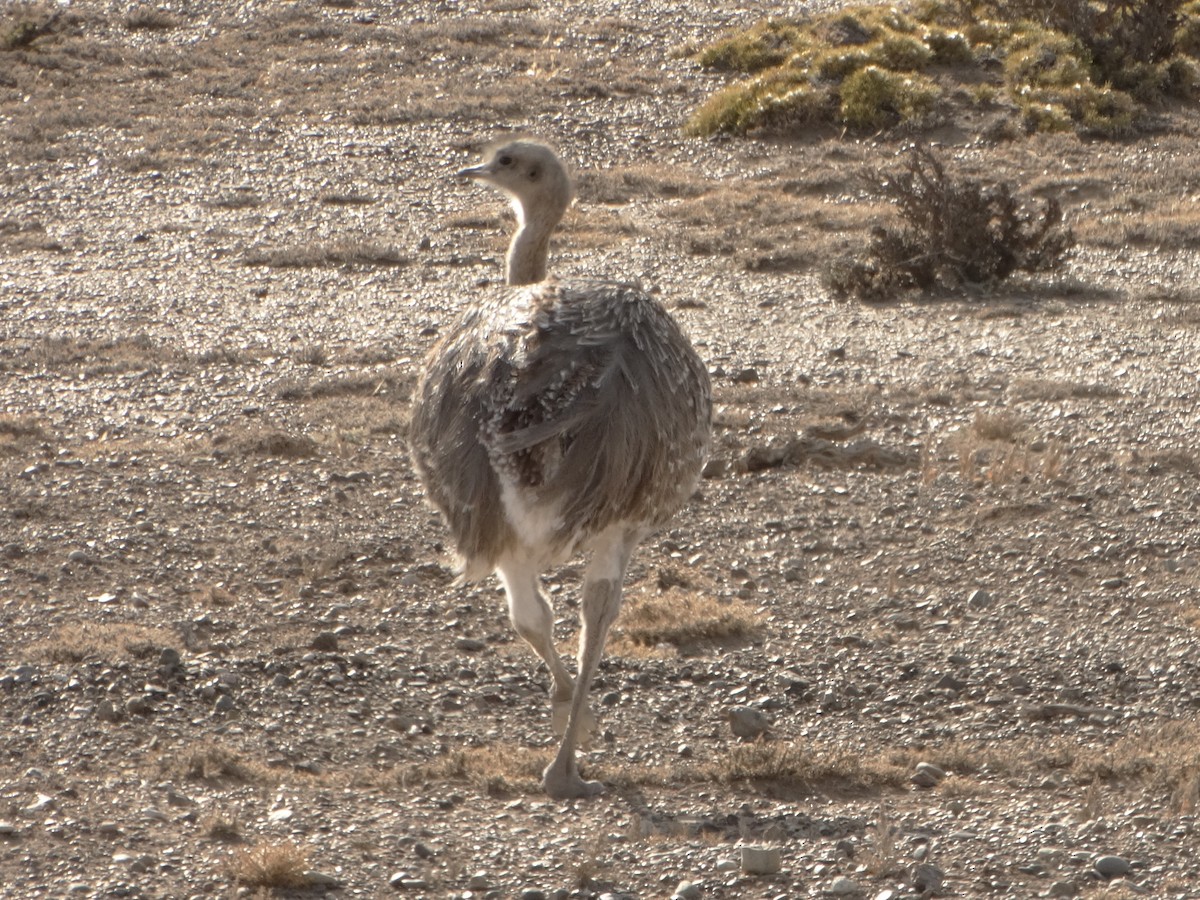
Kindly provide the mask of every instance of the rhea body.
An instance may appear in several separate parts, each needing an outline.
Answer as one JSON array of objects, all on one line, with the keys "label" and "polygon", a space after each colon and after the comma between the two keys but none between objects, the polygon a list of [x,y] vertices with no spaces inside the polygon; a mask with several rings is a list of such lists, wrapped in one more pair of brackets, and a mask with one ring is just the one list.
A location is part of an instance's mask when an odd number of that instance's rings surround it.
[{"label": "rhea body", "polygon": [[[553,725],[563,735],[558,751],[543,775],[543,788],[554,798],[599,794],[602,785],[581,779],[575,753],[593,726],[586,698],[609,630],[620,610],[625,572],[637,542],[668,520],[695,490],[711,437],[711,394],[706,368],[688,340],[663,306],[636,287],[616,282],[546,280],[550,238],[572,199],[569,175],[555,153],[539,141],[515,140],[489,148],[482,163],[458,173],[503,191],[512,201],[518,224],[505,260],[506,287],[484,290],[433,349],[415,396],[410,434],[414,460],[427,494],[447,522],[466,578],[496,573],[506,592],[511,622],[551,671]],[[539,574],[581,551],[591,552],[582,587],[577,676],[573,678],[553,644],[553,610],[539,587]]]}]

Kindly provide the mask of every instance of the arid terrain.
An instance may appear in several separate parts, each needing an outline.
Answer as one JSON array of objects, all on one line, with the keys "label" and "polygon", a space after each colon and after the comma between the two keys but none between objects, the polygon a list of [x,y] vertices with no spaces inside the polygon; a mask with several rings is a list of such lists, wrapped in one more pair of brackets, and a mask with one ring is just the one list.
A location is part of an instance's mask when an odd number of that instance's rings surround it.
[{"label": "arid terrain", "polygon": [[[1063,271],[945,297],[867,305],[830,299],[820,269],[893,213],[861,190],[861,171],[899,163],[913,134],[690,139],[679,125],[722,79],[698,67],[691,51],[727,29],[806,5],[508,0],[175,2],[149,7],[76,0],[35,39],[0,56],[0,897],[516,897],[1200,897],[1200,185],[1200,110],[1163,108],[1156,127],[1121,142],[1054,134],[987,139],[951,125],[926,136],[954,168],[1059,200],[1079,243]],[[550,802],[537,784],[554,748],[545,671],[513,633],[495,583],[456,584],[445,530],[421,494],[404,446],[409,397],[429,346],[483,285],[499,281],[510,213],[500,197],[452,177],[490,138],[519,129],[554,142],[576,171],[578,196],[551,251],[553,272],[639,280],[677,315],[711,370],[718,407],[713,457],[697,497],[634,558],[623,612],[594,692],[601,728],[580,765],[609,789],[589,802]],[[574,652],[579,563],[548,576],[564,652]],[[771,719],[756,739],[735,736],[729,712],[745,706]],[[743,847],[779,850],[759,873]]]}]

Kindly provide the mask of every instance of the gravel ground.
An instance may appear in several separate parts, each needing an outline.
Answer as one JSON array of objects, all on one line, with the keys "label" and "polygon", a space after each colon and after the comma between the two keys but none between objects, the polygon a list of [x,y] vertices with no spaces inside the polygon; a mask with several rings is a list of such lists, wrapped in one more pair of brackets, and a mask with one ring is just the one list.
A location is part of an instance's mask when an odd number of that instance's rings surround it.
[{"label": "gravel ground", "polygon": [[[893,161],[901,140],[694,141],[677,124],[716,81],[680,49],[779,8],[773,4],[509,3],[166,4],[162,27],[138,25],[123,5],[75,2],[70,25],[38,50],[0,56],[0,191],[0,894],[7,897],[435,896],[439,897],[1200,896],[1199,800],[1200,326],[1195,236],[1156,238],[1153,204],[1195,215],[1196,125],[1180,114],[1163,133],[1115,146],[1055,137],[996,147],[965,139],[945,146],[960,162],[1065,194],[1082,243],[1064,275],[982,296],[871,307],[833,304],[810,266],[775,272],[743,265],[768,212],[728,204],[743,184],[765,197],[807,191],[834,213],[855,202],[852,182],[821,180],[842,165]],[[601,731],[581,765],[610,788],[591,802],[551,803],[536,788],[553,748],[545,672],[512,634],[495,584],[456,585],[438,519],[424,503],[403,446],[409,391],[438,328],[500,271],[505,212],[494,196],[448,177],[491,135],[520,127],[552,139],[580,172],[580,200],[551,259],[556,272],[639,278],[675,311],[711,368],[719,406],[714,458],[697,498],[634,559],[625,615],[594,688]],[[549,576],[564,648],[573,647],[578,564]],[[723,611],[735,625],[637,631],[637,610],[686,621]],[[788,226],[791,253],[830,239]],[[716,233],[732,252],[696,249]]]}]

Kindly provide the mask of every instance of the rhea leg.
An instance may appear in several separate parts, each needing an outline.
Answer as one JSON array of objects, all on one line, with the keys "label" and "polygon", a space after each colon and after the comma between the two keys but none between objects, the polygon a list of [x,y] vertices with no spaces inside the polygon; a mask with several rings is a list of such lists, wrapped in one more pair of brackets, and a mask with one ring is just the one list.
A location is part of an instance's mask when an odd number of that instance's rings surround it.
[{"label": "rhea leg", "polygon": [[620,611],[625,570],[639,534],[615,530],[604,535],[595,543],[592,559],[585,575],[582,592],[582,623],[579,642],[577,679],[564,735],[555,758],[543,773],[543,787],[550,796],[561,799],[592,796],[604,791],[601,783],[584,781],[579,774],[575,757],[576,750],[586,730],[588,717],[587,696],[602,654],[608,631]]},{"label": "rhea leg", "polygon": [[[552,720],[555,733],[561,735],[566,731],[574,688],[574,682],[556,649],[553,639],[553,615],[551,606],[538,587],[538,573],[535,567],[526,563],[507,560],[497,568],[497,573],[505,588],[509,605],[510,619],[515,629],[546,664],[550,671],[553,683],[552,696]],[[586,732],[590,732],[593,720],[585,707],[584,718]]]}]

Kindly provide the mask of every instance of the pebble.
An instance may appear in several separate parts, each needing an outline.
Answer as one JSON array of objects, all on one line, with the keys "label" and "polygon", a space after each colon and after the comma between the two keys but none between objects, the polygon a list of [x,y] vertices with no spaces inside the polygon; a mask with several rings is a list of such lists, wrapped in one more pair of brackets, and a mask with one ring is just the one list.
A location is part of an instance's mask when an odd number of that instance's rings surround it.
[{"label": "pebble", "polygon": [[315,870],[308,870],[303,873],[303,878],[311,887],[326,888],[337,888],[341,886],[341,882],[334,876]]},{"label": "pebble", "polygon": [[546,894],[539,889],[527,888],[522,890],[518,896],[520,900],[546,900]]},{"label": "pebble", "polygon": [[480,872],[472,875],[469,880],[467,885],[468,889],[474,891],[487,889],[490,885],[490,880],[485,873]]},{"label": "pebble", "polygon": [[486,642],[478,639],[465,637],[457,640],[455,643],[456,648],[465,652],[478,652],[486,649]]},{"label": "pebble", "polygon": [[15,835],[17,832],[17,828],[12,822],[5,820],[0,820],[0,837],[9,837]]},{"label": "pebble", "polygon": [[967,601],[969,606],[974,609],[986,609],[992,604],[992,596],[986,591],[982,589],[975,589],[968,597]]},{"label": "pebble", "polygon": [[847,896],[860,893],[860,888],[853,880],[845,876],[837,876],[830,884],[828,891],[832,894],[839,896]]},{"label": "pebble", "polygon": [[960,692],[967,687],[967,683],[948,673],[942,676],[934,685],[935,689],[955,691],[955,693]]},{"label": "pebble", "polygon": [[739,706],[729,710],[727,714],[731,730],[735,736],[747,741],[755,739],[767,731],[771,723],[770,718],[760,711],[749,707]]},{"label": "pebble", "polygon": [[944,880],[944,874],[940,868],[934,865],[926,863],[914,865],[910,875],[910,883],[923,895],[937,895],[941,890]]},{"label": "pebble", "polygon": [[336,652],[338,648],[338,637],[332,632],[327,631],[317,634],[309,645],[309,649],[320,652]]},{"label": "pebble", "polygon": [[1121,857],[1113,855],[1104,855],[1095,860],[1094,865],[1097,872],[1107,879],[1126,876],[1131,873],[1132,867],[1128,861]]},{"label": "pebble", "polygon": [[401,871],[394,873],[389,878],[389,885],[395,889],[400,890],[423,890],[428,888],[428,883],[424,880],[420,878],[414,877],[408,872]]},{"label": "pebble", "polygon": [[34,802],[24,809],[28,812],[39,812],[54,808],[55,803],[53,797],[39,792]]},{"label": "pebble", "polygon": [[699,885],[693,882],[687,880],[683,880],[678,884],[672,898],[678,898],[678,900],[698,900],[701,896],[701,890]]},{"label": "pebble", "polygon": [[150,872],[158,862],[153,856],[147,855],[141,855],[131,860],[129,864],[130,871],[136,874],[144,874]]},{"label": "pebble", "polygon": [[919,787],[930,788],[935,786],[945,779],[947,773],[937,766],[927,762],[921,762],[916,765],[915,771],[910,780]]},{"label": "pebble", "polygon": [[1063,880],[1052,883],[1046,892],[1045,896],[1050,897],[1075,897],[1079,892],[1078,887],[1072,882]]},{"label": "pebble", "polygon": [[125,708],[126,712],[132,715],[148,715],[152,710],[152,704],[143,696],[135,696],[129,698],[125,704]]},{"label": "pebble", "polygon": [[781,856],[779,848],[775,847],[755,846],[742,846],[741,851],[741,870],[747,874],[768,875],[778,873],[781,867]]},{"label": "pebble", "polygon": [[1043,864],[1049,866],[1060,866],[1066,861],[1066,852],[1060,848],[1049,847],[1039,848],[1036,854],[1038,861]]}]

